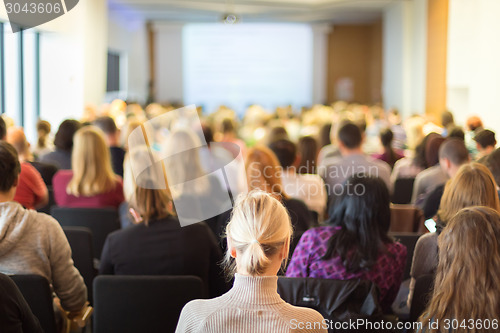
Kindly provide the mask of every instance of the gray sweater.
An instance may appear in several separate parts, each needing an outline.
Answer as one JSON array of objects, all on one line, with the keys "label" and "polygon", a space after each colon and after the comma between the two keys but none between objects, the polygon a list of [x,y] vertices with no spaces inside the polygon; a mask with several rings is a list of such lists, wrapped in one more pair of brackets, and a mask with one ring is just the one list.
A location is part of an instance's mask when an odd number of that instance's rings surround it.
[{"label": "gray sweater", "polygon": [[319,332],[326,333],[323,316],[313,309],[292,306],[281,299],[277,291],[277,276],[253,277],[236,274],[233,288],[228,292],[220,297],[208,300],[195,300],[188,303],[182,310],[176,331],[177,333],[186,332],[242,333],[257,332],[276,333],[289,332]]},{"label": "gray sweater", "polygon": [[48,215],[31,210],[25,209],[19,204],[15,202],[2,202],[0,206],[0,272],[8,275],[17,274],[35,274],[43,276],[51,283],[56,295],[60,298],[62,307],[69,311],[79,311],[87,300],[87,290],[82,277],[74,265],[71,256],[71,250],[62,228],[56,220]]}]

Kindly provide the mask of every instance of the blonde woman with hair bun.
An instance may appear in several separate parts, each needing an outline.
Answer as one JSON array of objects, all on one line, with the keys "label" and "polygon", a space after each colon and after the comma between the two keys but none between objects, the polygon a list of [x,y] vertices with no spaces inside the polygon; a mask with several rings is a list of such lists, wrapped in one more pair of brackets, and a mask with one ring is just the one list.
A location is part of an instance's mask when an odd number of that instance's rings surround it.
[{"label": "blonde woman with hair bun", "polygon": [[[270,194],[258,189],[237,198],[226,232],[228,249],[226,253],[226,268],[229,276],[234,275],[234,284],[231,290],[220,297],[208,300],[195,300],[188,303],[182,311],[176,332],[218,332],[222,333],[259,332],[326,332],[323,317],[315,310],[293,306],[282,300],[277,292],[277,274],[288,257],[290,239],[293,231],[287,211],[283,205]],[[309,329],[300,329],[305,326]]]},{"label": "blonde woman with hair bun", "polygon": [[111,164],[110,153],[105,141],[103,132],[95,126],[85,126],[76,132],[74,138],[74,144],[72,152],[72,170],[60,170],[53,178],[54,196],[57,205],[69,207],[85,207],[89,208],[110,207],[117,208],[124,200],[122,178],[117,175],[113,172]]}]

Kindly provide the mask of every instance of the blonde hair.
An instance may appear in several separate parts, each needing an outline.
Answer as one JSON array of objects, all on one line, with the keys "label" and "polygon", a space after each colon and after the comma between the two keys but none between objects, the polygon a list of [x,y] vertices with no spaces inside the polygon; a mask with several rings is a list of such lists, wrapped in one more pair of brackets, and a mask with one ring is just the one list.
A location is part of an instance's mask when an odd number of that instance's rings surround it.
[{"label": "blonde hair", "polygon": [[115,188],[117,178],[112,169],[109,150],[104,139],[102,131],[93,126],[86,126],[76,131],[74,139],[74,146],[72,152],[72,164],[73,176],[66,188],[66,193],[76,196],[91,196],[108,192]]},{"label": "blonde hair", "polygon": [[486,206],[494,209],[500,212],[500,205],[497,190],[497,185],[491,173],[487,167],[476,162],[472,162],[461,166],[456,175],[446,184],[438,213],[438,217],[442,223],[446,224],[457,212],[463,208],[473,206]]},{"label": "blonde hair", "polygon": [[278,159],[274,153],[267,147],[262,145],[258,145],[249,149],[247,153],[245,166],[247,178],[248,190],[257,189],[286,198],[287,197],[283,189],[281,177],[282,169]]},{"label": "blonde hair", "polygon": [[[500,298],[498,292],[500,281],[500,216],[498,212],[488,207],[467,207],[454,216],[438,238],[439,254],[439,259],[433,295],[426,311],[420,319],[424,325],[432,321],[444,324],[446,319],[462,321],[467,319],[467,326],[470,319],[475,323],[479,320],[490,320],[497,318],[500,308]],[[490,329],[482,329],[474,325],[465,329],[459,326],[454,332],[459,333],[463,332],[473,333],[490,332]],[[429,332],[444,332],[449,330],[441,330],[442,326],[437,330],[433,329]]]},{"label": "blonde hair", "polygon": [[229,244],[225,259],[227,272],[231,277],[236,269],[236,265],[235,261],[231,256],[231,247],[235,249],[239,258],[239,263],[251,276],[263,274],[271,262],[270,258],[284,247],[286,248],[285,258],[287,258],[289,249],[290,241],[293,231],[289,215],[286,209],[280,202],[264,191],[256,190],[240,195],[235,202],[230,221],[226,227],[226,236]]}]

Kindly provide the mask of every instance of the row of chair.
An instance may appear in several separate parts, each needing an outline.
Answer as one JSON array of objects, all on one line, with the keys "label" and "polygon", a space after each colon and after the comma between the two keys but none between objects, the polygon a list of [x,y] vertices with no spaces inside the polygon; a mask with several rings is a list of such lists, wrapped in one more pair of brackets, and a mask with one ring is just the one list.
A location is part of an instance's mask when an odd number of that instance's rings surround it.
[{"label": "row of chair", "polygon": [[[174,332],[181,311],[185,304],[191,300],[202,298],[203,292],[203,283],[199,277],[191,276],[98,276],[94,281],[93,333],[162,332]],[[377,300],[378,290],[370,281],[350,280],[342,281],[338,280],[303,278],[294,278],[278,277],[278,291],[281,297],[290,304],[314,308],[326,318],[335,322],[350,319],[354,320],[361,319],[376,321],[384,318]],[[46,279],[36,275],[15,275],[11,277],[17,285],[46,333],[56,332],[56,327],[50,287]],[[427,304],[432,286],[433,276],[425,276],[417,280],[412,310],[411,320],[417,320]]]}]

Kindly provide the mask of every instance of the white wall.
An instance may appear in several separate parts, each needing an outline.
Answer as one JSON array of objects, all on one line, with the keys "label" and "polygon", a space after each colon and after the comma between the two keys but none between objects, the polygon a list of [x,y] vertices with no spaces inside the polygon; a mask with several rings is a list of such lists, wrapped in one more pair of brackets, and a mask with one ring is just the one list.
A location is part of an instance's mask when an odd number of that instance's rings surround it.
[{"label": "white wall", "polygon": [[183,98],[182,52],[182,23],[154,23],[155,33],[155,47],[156,91],[156,99],[161,102],[165,101],[176,102],[182,102]]},{"label": "white wall", "polygon": [[397,107],[405,117],[415,113],[423,113],[425,106],[426,51],[427,15],[427,0],[414,0],[408,1],[395,2],[387,6],[383,14],[383,80],[382,87],[383,99],[385,108]]},{"label": "white wall", "polygon": [[115,98],[119,98],[131,100],[143,103],[147,100],[148,86],[149,68],[147,34],[146,23],[143,18],[135,16],[131,14],[121,15],[115,12],[109,12],[107,45],[108,49],[120,53],[121,59],[125,62],[122,83],[123,86],[119,94],[107,94],[105,98],[109,101]]},{"label": "white wall", "polygon": [[463,124],[468,115],[478,114],[482,119],[486,127],[500,133],[500,112],[498,106],[498,98],[500,90],[500,45],[497,38],[500,33],[500,22],[497,17],[500,10],[500,1],[494,0],[450,0],[449,5],[448,46],[447,87],[447,106],[454,114],[457,122]]}]

